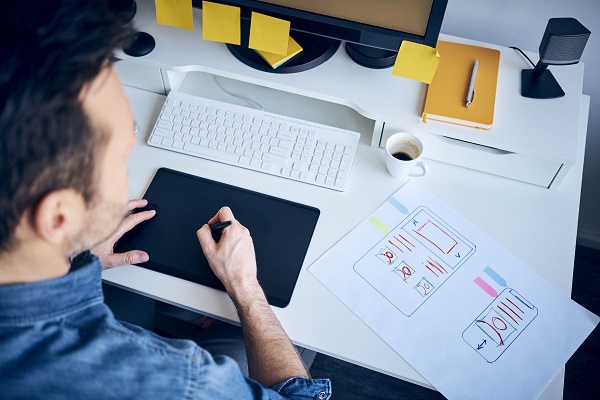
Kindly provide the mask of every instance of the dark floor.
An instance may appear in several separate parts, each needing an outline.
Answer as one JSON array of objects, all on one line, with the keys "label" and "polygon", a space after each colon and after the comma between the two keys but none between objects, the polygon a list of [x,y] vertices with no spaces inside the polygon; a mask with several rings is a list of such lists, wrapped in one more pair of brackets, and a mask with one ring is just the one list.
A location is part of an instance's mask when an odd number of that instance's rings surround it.
[{"label": "dark floor", "polygon": [[[345,400],[390,400],[404,399],[419,400],[440,399],[444,398],[440,393],[323,355],[318,353],[311,368],[311,372],[314,377],[327,377],[332,380],[334,399]],[[583,400],[600,398],[600,328],[597,327],[583,344],[566,364],[566,370],[564,396],[565,400]],[[600,316],[600,250],[577,246],[576,250],[573,283],[572,298],[581,305]]]}]

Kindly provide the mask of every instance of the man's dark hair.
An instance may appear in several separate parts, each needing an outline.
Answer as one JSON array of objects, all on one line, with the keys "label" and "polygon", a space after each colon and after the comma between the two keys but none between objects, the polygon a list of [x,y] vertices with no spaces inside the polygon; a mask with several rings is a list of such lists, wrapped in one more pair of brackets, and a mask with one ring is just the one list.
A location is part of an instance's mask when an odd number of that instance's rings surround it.
[{"label": "man's dark hair", "polygon": [[93,127],[83,109],[80,96],[82,91],[107,65],[114,50],[131,38],[131,27],[124,26],[122,16],[108,9],[105,0],[17,0],[4,3],[0,22],[0,254],[14,245],[14,231],[24,211],[52,191],[71,188],[82,194],[88,205],[95,192],[94,170],[99,146],[103,141],[97,127]]}]

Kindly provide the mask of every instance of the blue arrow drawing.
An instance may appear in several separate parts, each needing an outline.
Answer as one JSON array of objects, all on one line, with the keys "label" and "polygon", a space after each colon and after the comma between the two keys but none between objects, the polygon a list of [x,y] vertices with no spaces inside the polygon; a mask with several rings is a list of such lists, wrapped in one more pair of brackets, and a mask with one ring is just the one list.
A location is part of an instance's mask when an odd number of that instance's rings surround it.
[{"label": "blue arrow drawing", "polygon": [[477,350],[481,350],[486,344],[486,340],[484,339],[482,343],[477,346]]}]

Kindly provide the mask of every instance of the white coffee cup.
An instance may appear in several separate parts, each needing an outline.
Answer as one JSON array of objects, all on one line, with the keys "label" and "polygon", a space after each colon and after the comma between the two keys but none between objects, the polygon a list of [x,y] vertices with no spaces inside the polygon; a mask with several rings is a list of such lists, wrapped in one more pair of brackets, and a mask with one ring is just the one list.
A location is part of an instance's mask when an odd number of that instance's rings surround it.
[{"label": "white coffee cup", "polygon": [[419,177],[426,175],[429,169],[422,159],[423,149],[423,144],[415,135],[404,132],[392,134],[387,140],[385,148],[386,152],[385,157],[387,169],[392,176],[396,178]]}]

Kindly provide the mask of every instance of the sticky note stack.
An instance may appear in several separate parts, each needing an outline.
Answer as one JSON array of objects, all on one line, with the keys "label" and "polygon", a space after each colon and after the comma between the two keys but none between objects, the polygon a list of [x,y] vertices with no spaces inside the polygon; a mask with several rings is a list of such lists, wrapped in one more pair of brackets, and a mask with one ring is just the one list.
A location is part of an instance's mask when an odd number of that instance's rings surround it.
[{"label": "sticky note stack", "polygon": [[279,54],[259,50],[255,50],[274,70],[281,65],[288,61],[295,56],[302,52],[302,48],[290,35],[289,38],[287,52],[284,56]]}]

